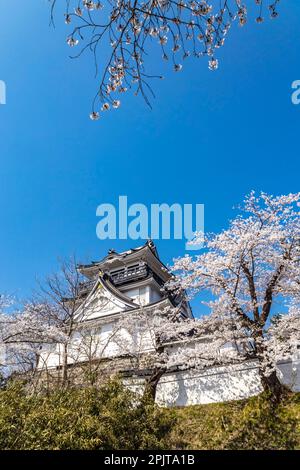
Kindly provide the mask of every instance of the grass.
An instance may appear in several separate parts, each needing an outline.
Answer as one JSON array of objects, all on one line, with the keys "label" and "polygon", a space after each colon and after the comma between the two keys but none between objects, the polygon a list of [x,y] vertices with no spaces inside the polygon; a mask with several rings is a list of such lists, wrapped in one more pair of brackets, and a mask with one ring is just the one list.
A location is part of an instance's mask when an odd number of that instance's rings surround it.
[{"label": "grass", "polygon": [[267,449],[300,449],[300,393],[296,394],[291,394],[285,398],[282,404],[275,409],[270,404],[268,398],[263,395],[246,400],[216,404],[198,405],[168,410],[165,413],[172,413],[175,418],[175,423],[168,437],[169,441],[169,447],[173,449],[207,450],[246,449],[260,450]]}]

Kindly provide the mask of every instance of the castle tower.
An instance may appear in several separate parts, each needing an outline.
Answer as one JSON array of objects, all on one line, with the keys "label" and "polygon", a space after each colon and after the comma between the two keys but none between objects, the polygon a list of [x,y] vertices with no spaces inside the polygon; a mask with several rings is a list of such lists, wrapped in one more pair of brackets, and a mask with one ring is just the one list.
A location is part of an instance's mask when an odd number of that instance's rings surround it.
[{"label": "castle tower", "polygon": [[102,281],[114,288],[115,295],[126,296],[139,306],[144,306],[157,303],[167,298],[176,306],[181,302],[182,308],[182,314],[186,317],[192,317],[192,313],[189,304],[180,296],[174,296],[166,287],[166,283],[170,280],[172,276],[168,269],[159,258],[157,250],[153,242],[149,240],[142,246],[119,253],[112,249],[108,253],[101,261],[97,261],[87,265],[78,265],[79,272],[89,280],[82,285],[82,291],[86,290],[87,293],[94,285],[100,275]]}]

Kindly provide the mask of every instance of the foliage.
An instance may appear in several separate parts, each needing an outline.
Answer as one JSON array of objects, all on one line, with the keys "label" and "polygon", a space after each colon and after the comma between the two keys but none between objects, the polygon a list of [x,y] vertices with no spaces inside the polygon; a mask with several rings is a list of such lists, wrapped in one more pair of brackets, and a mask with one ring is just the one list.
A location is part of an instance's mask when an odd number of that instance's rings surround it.
[{"label": "foliage", "polygon": [[[241,427],[236,431],[234,436],[228,439],[228,448],[233,449],[238,449],[242,448],[258,450],[275,450],[292,449],[300,445],[299,438],[299,434],[297,437],[297,420],[291,413],[288,406],[282,401],[278,406],[274,407],[267,393],[257,398],[252,398],[242,412],[241,421]],[[298,399],[298,405],[300,404]]]},{"label": "foliage", "polygon": [[152,403],[139,399],[132,393],[124,389],[117,380],[111,380],[100,388],[92,388],[78,389],[73,388],[55,390],[46,396],[38,395],[28,395],[25,387],[21,383],[15,382],[8,385],[6,389],[0,391],[0,449],[32,450],[47,449],[61,450],[72,449],[160,449],[165,447],[165,437],[175,419],[165,414]]},{"label": "foliage", "polygon": [[155,406],[151,400],[141,399],[123,387],[118,380],[114,379],[97,389],[93,387],[81,389],[57,389],[47,395],[29,395],[24,385],[19,382],[12,382],[0,391],[0,449],[31,450],[56,450],[79,449],[87,450],[138,449],[287,449],[300,449],[300,394],[290,394],[278,405],[274,407],[267,393],[247,400],[169,409],[162,409]]},{"label": "foliage", "polygon": [[170,447],[177,449],[199,449],[206,450],[210,449],[219,450],[281,450],[300,449],[300,394],[289,395],[279,406],[274,407],[266,394],[262,394],[245,401],[239,401],[224,403],[192,406],[173,410],[176,422],[169,437]]}]

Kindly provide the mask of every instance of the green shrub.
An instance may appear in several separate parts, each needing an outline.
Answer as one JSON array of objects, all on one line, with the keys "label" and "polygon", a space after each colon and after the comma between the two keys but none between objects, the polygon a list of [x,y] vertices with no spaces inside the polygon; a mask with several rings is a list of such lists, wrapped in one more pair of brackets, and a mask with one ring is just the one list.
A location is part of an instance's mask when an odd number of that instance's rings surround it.
[{"label": "green shrub", "polygon": [[118,449],[163,449],[165,445],[165,436],[169,433],[173,420],[150,402],[142,401],[126,389],[118,381],[112,380],[98,389],[94,388],[57,390],[46,396],[37,395],[27,396],[23,386],[17,383],[11,384],[4,390],[0,391],[0,449]]},{"label": "green shrub", "polygon": [[166,409],[159,408],[150,401],[138,399],[138,396],[124,388],[118,380],[112,380],[100,388],[68,389],[56,389],[46,396],[39,394],[29,395],[21,383],[11,383],[0,391],[0,449],[96,449],[110,450],[125,449],[129,450],[140,449],[300,449],[300,394],[293,394],[286,396],[282,403],[275,408],[265,394],[246,400],[215,404],[190,406],[182,408]]},{"label": "green shrub", "polygon": [[172,410],[177,420],[169,437],[172,448],[191,449],[217,449],[221,450],[230,449],[240,450],[287,449],[300,449],[300,394],[293,394],[285,397],[281,404],[275,407],[265,394],[246,400],[215,404],[193,406]]},{"label": "green shrub", "polygon": [[296,416],[292,413],[290,408],[291,398],[286,396],[281,403],[276,406],[272,403],[267,394],[261,394],[260,396],[250,399],[242,411],[239,421],[239,429],[231,433],[227,442],[227,448],[232,449],[274,450],[288,450],[295,449],[299,443],[299,436],[297,426],[299,422]]}]

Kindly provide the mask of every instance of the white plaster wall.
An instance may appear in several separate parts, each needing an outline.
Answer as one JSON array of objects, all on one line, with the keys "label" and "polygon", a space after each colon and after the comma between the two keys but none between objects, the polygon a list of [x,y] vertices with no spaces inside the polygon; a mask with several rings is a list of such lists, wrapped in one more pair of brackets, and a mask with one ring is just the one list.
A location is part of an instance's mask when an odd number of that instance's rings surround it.
[{"label": "white plaster wall", "polygon": [[60,365],[61,365],[60,356],[61,355],[57,352],[50,352],[52,353],[46,352],[42,352],[40,355],[37,367],[38,370],[46,369],[50,368],[54,368]]},{"label": "white plaster wall", "polygon": [[228,372],[225,368],[211,369],[204,373],[196,370],[181,372],[163,377],[158,385],[157,394],[157,404],[165,406],[183,406],[199,404],[215,403],[246,398],[257,394],[261,391],[261,387],[257,369],[252,363],[246,366],[237,368]]},{"label": "white plaster wall", "polygon": [[[105,323],[95,329],[79,331],[75,333],[68,347],[68,364],[76,363],[82,361],[99,358],[117,357],[118,356],[131,353],[141,353],[141,351],[148,352],[153,350],[153,339],[151,335],[151,331],[143,327],[135,332],[130,332],[124,328],[120,328],[116,334],[114,330],[116,319]],[[41,352],[38,365],[38,369],[50,368],[54,368],[62,365],[63,359],[63,344],[57,343],[54,351],[49,352],[48,350]]]},{"label": "white plaster wall", "polygon": [[122,292],[132,299],[132,300],[140,305],[148,305],[148,304],[156,302],[162,298],[162,295],[158,288],[155,287],[151,285],[146,285],[144,286],[135,288],[126,290],[127,289],[122,289]]},{"label": "white plaster wall", "polygon": [[292,362],[286,362],[278,364],[278,370],[280,379],[287,387],[296,392],[300,392],[300,360],[298,359],[297,359]]},{"label": "white plaster wall", "polygon": [[[194,370],[186,371],[181,371],[171,374],[167,374],[160,379],[157,389],[156,400],[158,405],[167,407],[214,403],[241,399],[258,394],[261,390],[260,382],[255,364],[250,364],[243,368],[241,367],[229,372],[224,368],[209,369],[206,373]],[[129,379],[127,378],[124,382],[125,385],[135,392],[142,393],[144,386],[143,379]]]},{"label": "white plaster wall", "polygon": [[[221,367],[208,369],[205,373],[195,370],[185,371],[181,371],[163,376],[158,385],[157,389],[156,402],[161,406],[171,407],[174,406],[183,406],[223,402],[247,398],[251,396],[256,395],[262,391],[257,365],[253,362],[242,365],[230,369]],[[292,391],[300,391],[300,360],[292,362],[287,362],[278,366],[280,377],[283,383],[287,385]],[[127,387],[136,392],[142,393],[144,386],[143,379],[127,379],[123,382]]]},{"label": "white plaster wall", "polygon": [[158,301],[162,298],[162,294],[159,289],[158,289],[154,287],[150,287],[150,303],[153,303]]},{"label": "white plaster wall", "polygon": [[[214,403],[246,398],[260,393],[262,389],[256,364],[254,362],[240,365],[230,369],[221,367],[208,369],[205,373],[195,370],[185,371],[181,371],[163,376],[158,385],[156,400],[159,405],[167,407]],[[293,391],[300,391],[300,361],[280,363],[278,367],[280,379],[286,385]],[[46,353],[39,365],[41,369],[45,360],[48,368],[54,367],[61,364],[61,357],[59,349],[54,353]],[[123,381],[127,387],[135,392],[142,393],[144,388],[144,383],[143,379],[135,378],[128,378]]]},{"label": "white plaster wall", "polygon": [[145,305],[149,304],[149,293],[146,286],[142,286],[144,287],[139,287],[132,289],[127,290],[123,290],[123,293],[130,298],[139,305]]}]

